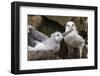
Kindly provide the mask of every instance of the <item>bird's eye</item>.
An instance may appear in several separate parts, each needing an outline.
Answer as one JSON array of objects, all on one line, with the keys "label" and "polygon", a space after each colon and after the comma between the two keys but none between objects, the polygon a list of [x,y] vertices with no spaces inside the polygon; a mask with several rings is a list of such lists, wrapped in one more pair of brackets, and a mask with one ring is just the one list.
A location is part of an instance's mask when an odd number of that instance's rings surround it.
[{"label": "bird's eye", "polygon": [[69,27],[70,27],[68,24],[66,25]]},{"label": "bird's eye", "polygon": [[59,35],[60,34],[56,35],[59,36]]},{"label": "bird's eye", "polygon": [[75,24],[72,24],[72,28],[74,25]]}]

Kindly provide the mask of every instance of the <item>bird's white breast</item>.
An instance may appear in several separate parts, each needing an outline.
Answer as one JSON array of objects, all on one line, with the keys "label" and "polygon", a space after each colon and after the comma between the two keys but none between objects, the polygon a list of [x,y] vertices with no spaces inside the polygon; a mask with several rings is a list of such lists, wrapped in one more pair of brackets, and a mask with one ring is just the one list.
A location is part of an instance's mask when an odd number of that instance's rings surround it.
[{"label": "bird's white breast", "polygon": [[69,34],[64,37],[64,40],[66,44],[72,47],[80,47],[82,45],[80,45],[83,41],[84,43],[84,39],[76,33],[73,33],[73,32]]}]

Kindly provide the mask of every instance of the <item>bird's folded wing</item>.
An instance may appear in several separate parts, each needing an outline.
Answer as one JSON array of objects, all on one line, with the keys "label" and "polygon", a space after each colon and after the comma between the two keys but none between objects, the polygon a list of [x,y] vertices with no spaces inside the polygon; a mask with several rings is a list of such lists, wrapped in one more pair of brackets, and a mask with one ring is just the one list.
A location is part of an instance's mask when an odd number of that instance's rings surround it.
[{"label": "bird's folded wing", "polygon": [[38,31],[38,30],[31,28],[29,28],[30,34],[33,39],[41,42],[49,38],[47,37],[49,36],[47,36],[41,32]]}]

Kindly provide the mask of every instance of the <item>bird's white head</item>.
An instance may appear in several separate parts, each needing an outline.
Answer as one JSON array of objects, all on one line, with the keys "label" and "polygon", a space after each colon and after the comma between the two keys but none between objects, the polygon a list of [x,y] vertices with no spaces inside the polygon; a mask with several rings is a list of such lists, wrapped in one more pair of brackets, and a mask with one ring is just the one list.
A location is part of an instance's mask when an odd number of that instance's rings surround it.
[{"label": "bird's white head", "polygon": [[72,21],[68,21],[67,23],[66,21],[65,32],[67,32],[71,30],[76,31],[75,23]]},{"label": "bird's white head", "polygon": [[52,34],[51,33],[51,38],[53,38],[56,42],[60,43],[63,38],[62,34],[60,33],[62,32],[57,32],[59,31],[56,32]]}]

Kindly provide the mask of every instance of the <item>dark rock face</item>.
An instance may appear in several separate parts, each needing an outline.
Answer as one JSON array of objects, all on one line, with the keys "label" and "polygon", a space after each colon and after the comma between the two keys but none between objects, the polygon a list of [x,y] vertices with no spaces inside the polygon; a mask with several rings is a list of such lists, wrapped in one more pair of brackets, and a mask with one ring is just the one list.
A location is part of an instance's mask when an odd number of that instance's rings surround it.
[{"label": "dark rock face", "polygon": [[85,39],[85,43],[88,44],[88,40],[87,42],[88,38],[88,34],[87,31],[80,31],[77,33]]},{"label": "dark rock face", "polygon": [[28,54],[28,61],[35,60],[48,60],[61,59],[59,56],[55,55],[50,52],[44,51],[38,51],[34,52],[32,51],[31,53],[31,50]]},{"label": "dark rock face", "polygon": [[65,30],[63,26],[56,21],[46,18],[48,17],[43,16],[42,18],[43,18],[42,22],[43,21],[42,23],[37,29],[41,32],[45,34],[50,37],[51,34],[57,31],[64,32]]},{"label": "dark rock face", "polygon": [[[67,16],[39,16],[29,15],[28,18],[28,24],[32,25],[33,26],[39,31],[50,37],[51,34],[57,31],[63,32],[65,31],[65,27],[64,24],[68,21],[74,21],[76,25],[77,31],[78,29],[79,35],[80,35],[84,38],[87,44],[88,44],[88,37],[87,37],[88,35],[87,30],[84,30],[88,27],[87,26],[85,23],[87,19],[86,17],[73,17],[69,16],[71,17]],[[34,60],[45,60],[60,59],[69,59],[68,54],[68,48],[66,44],[65,44],[63,40],[62,40],[60,48],[61,48],[59,52],[55,54],[55,55],[50,52],[28,52],[28,59],[29,61]],[[71,59],[78,59],[79,57],[79,50],[76,48],[75,48],[71,55]],[[88,49],[84,48],[83,55],[82,59],[83,58],[86,58],[86,55],[88,51]],[[33,44],[32,46],[34,46]]]}]

